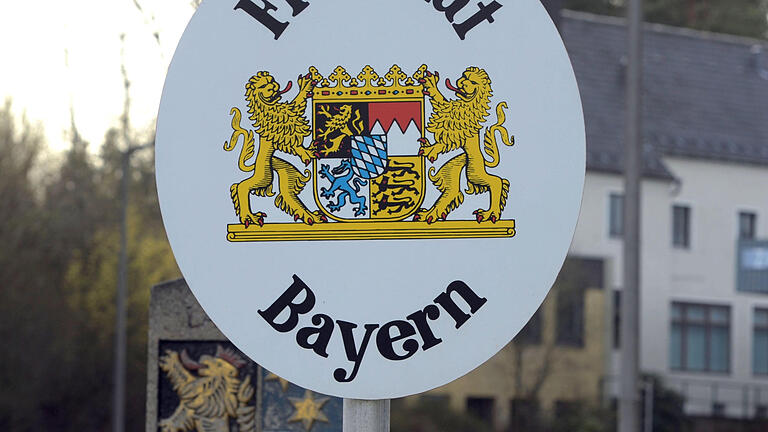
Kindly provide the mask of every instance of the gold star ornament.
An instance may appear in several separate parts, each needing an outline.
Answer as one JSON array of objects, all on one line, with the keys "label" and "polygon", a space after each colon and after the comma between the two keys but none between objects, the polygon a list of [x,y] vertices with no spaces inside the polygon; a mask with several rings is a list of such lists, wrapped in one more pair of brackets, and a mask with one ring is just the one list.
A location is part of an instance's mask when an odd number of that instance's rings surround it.
[{"label": "gold star ornament", "polygon": [[322,408],[329,398],[323,398],[313,399],[312,391],[306,390],[303,398],[296,398],[290,397],[288,398],[296,410],[292,417],[288,419],[288,422],[297,422],[301,421],[306,431],[310,431],[315,421],[319,421],[328,423],[329,421],[325,414],[322,412]]},{"label": "gold star ornament", "polygon": [[265,379],[267,381],[278,381],[283,393],[287,390],[290,383],[288,380],[282,378],[275,374],[270,372]]}]

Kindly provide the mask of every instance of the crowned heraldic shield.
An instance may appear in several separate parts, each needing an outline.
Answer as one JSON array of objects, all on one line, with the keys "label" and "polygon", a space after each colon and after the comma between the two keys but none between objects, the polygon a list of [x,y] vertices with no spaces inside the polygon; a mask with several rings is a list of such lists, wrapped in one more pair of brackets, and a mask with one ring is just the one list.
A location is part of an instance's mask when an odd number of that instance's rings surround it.
[{"label": "crowned heraldic shield", "polygon": [[[329,78],[336,81],[336,86],[318,89],[313,98],[313,130],[317,159],[313,162],[315,169],[315,196],[318,206],[329,217],[338,221],[367,220],[401,220],[413,215],[423,201],[425,189],[424,158],[419,152],[418,140],[424,136],[424,98],[421,85],[408,77],[395,65],[387,76],[391,78],[390,85],[373,86],[377,83],[386,83],[367,65],[354,82],[343,68],[337,68]],[[348,194],[350,202],[358,203],[352,209],[345,211],[345,198]],[[329,167],[339,175],[328,174]],[[363,86],[353,85],[361,81]]]},{"label": "crowned heraldic shield", "polygon": [[[240,126],[242,115],[237,107],[231,108],[233,136],[225,145],[225,150],[232,151],[240,140],[244,142],[239,161],[240,170],[254,173],[253,177],[233,185],[230,190],[235,210],[242,223],[228,226],[228,240],[233,241],[513,237],[515,233],[514,219],[502,219],[501,214],[506,203],[509,181],[486,171],[497,165],[500,158],[497,136],[508,147],[515,143],[504,126],[506,101],[496,106],[497,123],[486,128],[482,143],[480,137],[483,122],[488,115],[491,80],[482,68],[468,67],[455,86],[447,79],[445,85],[460,98],[452,101],[446,99],[437,88],[438,72],[430,72],[424,64],[410,77],[396,64],[382,77],[368,64],[354,78],[340,65],[324,78],[314,66],[298,78],[300,92],[292,102],[280,102],[281,96],[293,86],[289,81],[283,91],[269,72],[259,72],[246,83],[246,99],[249,104],[248,113],[259,136],[257,149],[254,131]],[[251,212],[249,195],[275,197],[275,207],[293,216],[295,223],[267,223],[265,211]],[[461,205],[465,194],[489,194],[490,208],[476,210],[472,220],[450,220],[447,215]],[[293,154],[313,169],[302,171],[274,154],[276,150]],[[433,164],[439,155],[457,149],[465,150],[438,168],[426,169],[427,160]],[[311,183],[317,210],[310,210],[299,195]],[[430,187],[439,190],[439,197],[432,203],[424,202]],[[460,189],[462,174],[466,182],[466,191]],[[433,108],[428,121],[427,99]],[[432,132],[436,141],[431,143],[426,132]],[[310,136],[312,141],[306,146],[302,138]],[[310,109],[309,120],[303,116],[306,108]]]}]

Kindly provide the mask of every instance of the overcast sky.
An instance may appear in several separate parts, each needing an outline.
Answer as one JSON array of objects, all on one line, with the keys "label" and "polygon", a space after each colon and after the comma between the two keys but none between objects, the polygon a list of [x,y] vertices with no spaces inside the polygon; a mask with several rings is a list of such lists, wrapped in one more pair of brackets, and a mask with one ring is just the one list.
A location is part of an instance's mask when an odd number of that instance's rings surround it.
[{"label": "overcast sky", "polygon": [[[132,120],[135,128],[146,129],[153,125],[167,67],[177,43],[194,10],[189,0],[136,0],[145,12],[139,11],[132,0],[42,0],[38,1],[5,1],[0,4],[0,99],[12,98],[16,113],[25,111],[29,119],[44,126],[48,143],[54,150],[66,147],[70,120],[70,100],[74,109],[76,122],[81,135],[92,144],[92,149],[98,148],[108,127],[119,125],[123,104],[123,87],[121,73],[121,34],[125,34],[126,67],[132,84]],[[160,45],[153,35],[159,33]]]}]

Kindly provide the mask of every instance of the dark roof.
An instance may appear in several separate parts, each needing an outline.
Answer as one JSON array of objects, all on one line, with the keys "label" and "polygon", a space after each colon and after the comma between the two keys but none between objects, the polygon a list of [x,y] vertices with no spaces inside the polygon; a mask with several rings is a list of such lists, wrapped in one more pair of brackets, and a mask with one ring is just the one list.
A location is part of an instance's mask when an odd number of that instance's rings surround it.
[{"label": "dark roof", "polygon": [[[644,52],[643,120],[645,176],[672,178],[660,158],[662,154],[768,165],[768,45],[767,41],[697,31],[653,24],[645,26]],[[625,106],[626,27],[623,19],[563,10],[560,29],[572,61],[583,101],[587,133],[587,167],[592,170],[621,173],[624,136]]]}]

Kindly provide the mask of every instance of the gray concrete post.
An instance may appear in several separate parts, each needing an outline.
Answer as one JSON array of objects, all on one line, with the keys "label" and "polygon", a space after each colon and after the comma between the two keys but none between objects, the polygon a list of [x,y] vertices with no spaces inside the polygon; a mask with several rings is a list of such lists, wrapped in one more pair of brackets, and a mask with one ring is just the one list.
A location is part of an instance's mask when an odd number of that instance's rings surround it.
[{"label": "gray concrete post", "polygon": [[390,400],[366,400],[344,399],[343,406],[343,432],[390,432]]},{"label": "gray concrete post", "polygon": [[620,387],[618,432],[639,432],[639,355],[640,263],[640,253],[641,249],[640,212],[642,157],[642,43],[643,0],[630,0],[627,6],[628,50],[628,60],[626,80],[627,110],[626,115],[625,170],[624,241],[623,248],[624,284],[622,288],[621,311],[621,354]]}]

